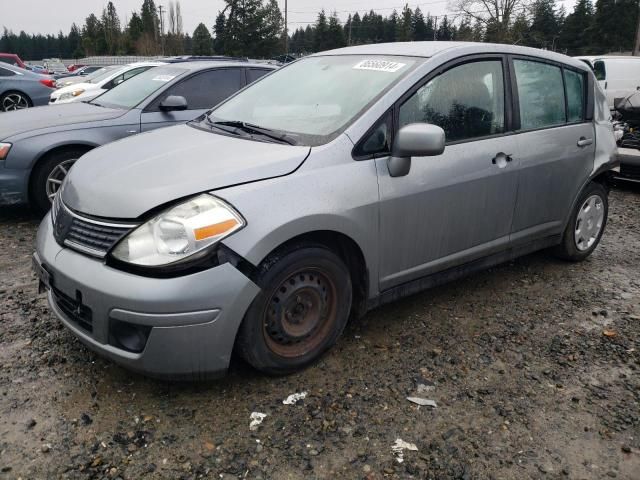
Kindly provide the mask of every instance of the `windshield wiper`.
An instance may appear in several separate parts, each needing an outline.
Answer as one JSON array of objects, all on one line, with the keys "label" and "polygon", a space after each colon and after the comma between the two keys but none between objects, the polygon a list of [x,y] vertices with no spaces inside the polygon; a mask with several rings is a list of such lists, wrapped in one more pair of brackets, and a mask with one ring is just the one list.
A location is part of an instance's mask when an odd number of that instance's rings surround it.
[{"label": "windshield wiper", "polygon": [[296,145],[297,143],[292,137],[285,133],[278,133],[273,130],[242,121],[230,120],[232,121],[212,121],[207,118],[209,123],[215,126],[226,126],[235,128],[251,134],[252,133],[264,136],[279,142],[291,145]]}]

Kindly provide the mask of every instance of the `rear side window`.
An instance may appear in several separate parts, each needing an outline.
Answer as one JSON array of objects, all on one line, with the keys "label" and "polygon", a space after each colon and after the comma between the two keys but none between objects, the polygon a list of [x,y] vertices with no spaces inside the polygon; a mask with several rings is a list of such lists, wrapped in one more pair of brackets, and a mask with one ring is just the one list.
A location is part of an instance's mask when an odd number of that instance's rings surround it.
[{"label": "rear side window", "polygon": [[579,122],[583,120],[584,116],[584,102],[585,96],[584,79],[584,75],[574,71],[564,69],[567,104],[567,122]]},{"label": "rear side window", "polygon": [[526,130],[543,128],[566,123],[564,91],[562,71],[559,67],[539,62],[516,59],[514,63],[518,91],[521,129]]},{"label": "rear side window", "polygon": [[242,70],[238,68],[222,69],[203,72],[195,75],[172,87],[165,97],[169,95],[174,95],[186,97],[189,110],[198,109],[210,109],[240,89],[242,85],[242,80],[241,78]]},{"label": "rear side window", "polygon": [[597,80],[602,81],[606,80],[606,70],[604,61],[599,60],[599,61],[594,62],[593,66],[593,70]]},{"label": "rear side window", "polygon": [[248,84],[252,83],[257,80],[271,71],[272,70],[264,69],[247,69],[247,78]]},{"label": "rear side window", "polygon": [[445,131],[447,143],[503,133],[505,129],[504,117],[504,88],[502,62],[498,60],[488,60],[469,63],[454,67],[431,80],[423,86],[400,107],[399,120],[399,127],[414,123],[427,123],[440,126]]}]

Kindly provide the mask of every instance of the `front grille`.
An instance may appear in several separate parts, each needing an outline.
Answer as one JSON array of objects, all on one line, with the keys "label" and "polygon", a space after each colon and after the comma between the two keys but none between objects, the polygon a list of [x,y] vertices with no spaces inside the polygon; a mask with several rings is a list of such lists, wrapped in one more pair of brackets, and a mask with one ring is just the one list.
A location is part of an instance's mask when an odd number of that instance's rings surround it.
[{"label": "front grille", "polygon": [[640,179],[640,166],[636,165],[625,164],[623,163],[620,167],[620,171],[621,175],[627,177],[631,177]]},{"label": "front grille", "polygon": [[64,313],[66,317],[87,332],[92,333],[93,329],[92,316],[92,310],[81,302],[81,301],[73,299],[54,287],[51,287],[53,297],[58,308]]},{"label": "front grille", "polygon": [[54,236],[59,244],[79,251],[91,255],[102,258],[121,238],[131,231],[134,225],[104,222],[81,216],[72,211],[64,205],[58,194],[52,208],[52,218],[54,226]]}]

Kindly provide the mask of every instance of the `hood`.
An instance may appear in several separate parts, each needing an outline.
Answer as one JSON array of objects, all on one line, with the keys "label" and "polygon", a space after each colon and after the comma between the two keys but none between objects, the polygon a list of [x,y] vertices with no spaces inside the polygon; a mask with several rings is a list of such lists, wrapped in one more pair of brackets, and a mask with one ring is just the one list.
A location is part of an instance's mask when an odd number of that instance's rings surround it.
[{"label": "hood", "polygon": [[66,86],[56,90],[53,92],[53,96],[57,98],[64,93],[71,92],[80,89],[84,89],[85,91],[95,89],[99,87],[95,84],[83,82],[79,82],[71,85]]},{"label": "hood", "polygon": [[79,212],[94,216],[116,219],[135,219],[152,209],[171,201],[192,195],[225,187],[290,174],[298,168],[309,155],[310,147],[259,142],[209,132],[185,125],[156,130],[119,141],[91,151],[76,162],[66,179],[62,197],[65,204]]},{"label": "hood", "polygon": [[38,129],[61,127],[82,123],[113,119],[123,115],[127,111],[119,109],[111,109],[84,103],[71,103],[52,106],[45,106],[32,108],[11,112],[10,114],[0,115],[0,141],[10,139],[10,137],[24,133],[35,133]]},{"label": "hood", "polygon": [[[84,81],[84,77],[77,77],[71,76],[73,77],[64,77],[56,80],[58,84],[65,85],[60,89],[73,85],[77,85],[81,83],[85,83]],[[63,84],[68,84],[66,85]]]}]

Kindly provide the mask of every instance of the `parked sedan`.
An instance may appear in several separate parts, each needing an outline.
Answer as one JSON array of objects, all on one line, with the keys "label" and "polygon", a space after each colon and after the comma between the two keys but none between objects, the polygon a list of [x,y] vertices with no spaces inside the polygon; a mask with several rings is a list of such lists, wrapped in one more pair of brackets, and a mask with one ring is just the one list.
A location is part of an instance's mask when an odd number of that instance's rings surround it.
[{"label": "parked sedan", "polygon": [[276,68],[268,65],[225,61],[221,62],[190,62],[153,68],[144,72],[114,88],[88,103],[76,103],[37,109],[0,116],[0,203],[21,203],[28,202],[41,211],[47,210],[53,197],[69,169],[78,158],[91,149],[118,139],[139,133],[192,120],[257,78]]},{"label": "parked sedan", "polygon": [[35,106],[46,105],[50,95],[55,87],[55,82],[52,78],[26,70],[22,68],[4,63],[0,63],[0,111],[5,112],[24,109]]},{"label": "parked sedan", "polygon": [[126,65],[109,71],[91,80],[66,87],[57,90],[51,94],[49,104],[55,104],[88,101],[127,80],[149,69],[158,66],[165,64],[161,62],[142,62]]}]

